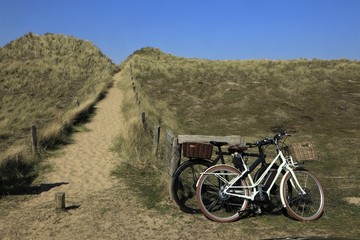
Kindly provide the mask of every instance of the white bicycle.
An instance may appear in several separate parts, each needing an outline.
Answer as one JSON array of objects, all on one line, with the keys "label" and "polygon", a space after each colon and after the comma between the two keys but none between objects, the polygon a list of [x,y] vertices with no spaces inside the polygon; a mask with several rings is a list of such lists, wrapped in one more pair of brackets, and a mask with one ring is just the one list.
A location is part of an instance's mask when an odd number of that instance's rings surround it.
[{"label": "white bicycle", "polygon": [[[281,140],[289,135],[285,131],[277,134],[272,138],[266,138],[253,144],[246,144],[250,147],[258,146],[259,152],[259,156],[254,163],[248,166],[243,156],[247,148],[241,147],[233,149],[234,164],[237,168],[224,164],[212,166],[202,173],[197,183],[196,196],[199,207],[206,217],[212,220],[220,222],[228,222],[236,220],[252,209],[259,213],[266,206],[271,206],[274,208],[286,209],[287,214],[291,217],[300,221],[312,221],[318,219],[323,214],[325,202],[324,192],[318,180],[313,174],[306,170],[299,164],[293,161],[292,156],[286,156],[280,144]],[[265,147],[269,145],[274,145],[278,154],[270,163],[266,163]],[[261,164],[253,178],[251,173]]]}]

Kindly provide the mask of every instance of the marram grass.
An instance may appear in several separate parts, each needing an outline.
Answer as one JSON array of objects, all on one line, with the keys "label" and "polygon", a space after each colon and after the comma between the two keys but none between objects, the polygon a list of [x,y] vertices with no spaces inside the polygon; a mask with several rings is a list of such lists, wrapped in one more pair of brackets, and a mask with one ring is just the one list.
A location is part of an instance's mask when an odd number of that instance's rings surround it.
[{"label": "marram grass", "polygon": [[[30,33],[9,43],[0,49],[0,166],[1,183],[16,181],[31,172],[39,156],[34,156],[31,151],[30,127],[36,125],[38,132],[39,152],[44,153],[48,149],[67,141],[66,139],[74,123],[84,116],[106,91],[112,82],[112,76],[117,67],[90,42],[63,35],[47,34],[40,36]],[[8,172],[18,172],[17,176],[8,177]],[[19,170],[10,169],[14,166],[20,166]],[[12,160],[17,162],[22,164],[12,164]]]},{"label": "marram grass", "polygon": [[[338,236],[354,238],[358,236],[359,214],[359,207],[346,201],[349,197],[360,198],[358,191],[360,168],[358,154],[360,120],[359,102],[360,82],[360,62],[343,59],[336,60],[302,59],[284,61],[262,60],[232,61],[211,61],[203,59],[191,59],[178,57],[163,53],[159,49],[145,48],[135,52],[122,64],[122,68],[131,66],[135,85],[151,104],[162,102],[168,110],[161,115],[164,119],[168,113],[172,112],[176,133],[186,134],[229,135],[238,134],[250,143],[267,136],[272,137],[276,131],[287,129],[292,136],[287,143],[306,141],[314,142],[318,160],[305,163],[305,167],[317,175],[324,188],[326,199],[326,208],[324,216],[314,223],[304,225],[281,216],[266,216],[254,219],[260,227],[272,226],[273,231],[284,231],[274,226],[273,220],[285,222],[287,233],[298,234],[299,227],[305,235]],[[243,226],[250,226],[253,219],[241,220]],[[344,219],[348,220],[346,225],[338,224]],[[169,196],[166,190],[163,199]],[[145,162],[153,161],[154,166],[155,157]],[[157,179],[158,175],[152,174],[153,178]]]}]

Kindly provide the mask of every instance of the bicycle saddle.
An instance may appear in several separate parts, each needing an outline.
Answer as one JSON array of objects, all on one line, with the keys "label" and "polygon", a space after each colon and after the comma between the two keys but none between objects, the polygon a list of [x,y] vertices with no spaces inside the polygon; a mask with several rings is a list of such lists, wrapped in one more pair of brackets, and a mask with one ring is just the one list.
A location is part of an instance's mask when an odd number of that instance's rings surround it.
[{"label": "bicycle saddle", "polygon": [[246,146],[242,146],[238,144],[236,145],[232,145],[228,147],[228,151],[231,153],[235,153],[236,152],[240,153],[243,152],[248,149]]},{"label": "bicycle saddle", "polygon": [[215,146],[219,147],[229,144],[226,142],[222,142],[214,141],[210,141],[211,144]]}]

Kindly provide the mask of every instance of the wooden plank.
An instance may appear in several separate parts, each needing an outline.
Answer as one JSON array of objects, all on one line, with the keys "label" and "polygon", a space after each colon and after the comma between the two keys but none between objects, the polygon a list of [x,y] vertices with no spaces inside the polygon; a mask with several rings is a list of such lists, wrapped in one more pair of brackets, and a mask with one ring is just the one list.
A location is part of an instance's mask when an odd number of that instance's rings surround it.
[{"label": "wooden plank", "polygon": [[211,141],[215,141],[228,142],[229,145],[239,144],[241,145],[245,145],[246,143],[247,142],[238,135],[221,136],[203,135],[178,135],[178,143],[181,144],[185,142],[202,142],[207,143]]}]

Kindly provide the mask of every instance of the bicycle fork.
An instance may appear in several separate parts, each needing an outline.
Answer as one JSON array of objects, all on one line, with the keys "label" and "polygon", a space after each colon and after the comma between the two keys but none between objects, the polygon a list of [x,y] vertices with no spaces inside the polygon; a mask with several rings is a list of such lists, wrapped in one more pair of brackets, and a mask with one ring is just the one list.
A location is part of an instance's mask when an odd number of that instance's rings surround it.
[{"label": "bicycle fork", "polygon": [[291,175],[290,183],[292,188],[295,192],[299,194],[305,195],[307,194],[300,184],[292,168],[287,168],[287,172],[283,177],[280,186],[280,196],[283,207],[286,207],[286,196],[283,194],[287,194],[282,190],[284,189],[285,181],[285,180],[290,173]]}]

